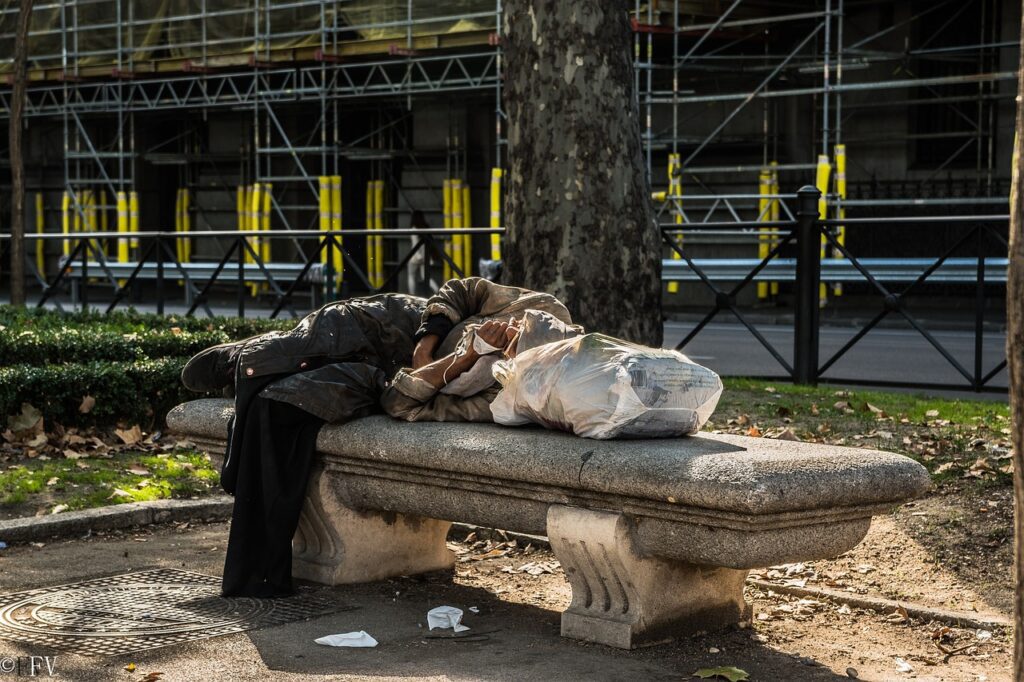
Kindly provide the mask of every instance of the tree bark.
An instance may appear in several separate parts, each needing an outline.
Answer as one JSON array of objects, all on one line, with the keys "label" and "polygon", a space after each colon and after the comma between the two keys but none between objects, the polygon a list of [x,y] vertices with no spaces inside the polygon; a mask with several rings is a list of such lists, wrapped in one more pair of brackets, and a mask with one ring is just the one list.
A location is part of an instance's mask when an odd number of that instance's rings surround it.
[{"label": "tree bark", "polygon": [[[1015,513],[1015,586],[1014,609],[1015,616],[1014,679],[1024,680],[1024,195],[1021,184],[1024,177],[1021,148],[1024,131],[1024,106],[1021,101],[1021,95],[1024,91],[1024,52],[1022,50],[1018,81],[1018,88],[1011,184],[1008,279],[1006,296],[1007,304],[1007,346],[1012,440]],[[1021,46],[1024,51],[1024,16],[1022,17]]]},{"label": "tree bark", "polygon": [[25,245],[24,236],[25,214],[25,194],[24,163],[22,153],[23,115],[26,93],[26,69],[28,46],[28,36],[33,0],[20,0],[15,40],[12,76],[13,81],[9,127],[9,153],[12,183],[11,236],[11,304],[18,306],[25,305]]},{"label": "tree bark", "polygon": [[508,117],[508,173],[503,282],[552,293],[565,302],[576,321],[588,329],[659,347],[662,342],[660,237],[649,202],[650,191],[642,159],[638,109],[635,98],[630,25],[624,3],[577,0],[507,0],[504,7],[505,106]]}]

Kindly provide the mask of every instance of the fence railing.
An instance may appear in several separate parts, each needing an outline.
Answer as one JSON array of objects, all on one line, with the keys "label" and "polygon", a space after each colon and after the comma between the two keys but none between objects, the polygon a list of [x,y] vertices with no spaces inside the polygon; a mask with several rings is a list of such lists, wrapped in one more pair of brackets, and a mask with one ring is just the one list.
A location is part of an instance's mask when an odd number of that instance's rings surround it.
[{"label": "fence railing", "polygon": [[[819,191],[807,186],[795,194],[776,197],[789,205],[777,220],[683,223],[659,222],[666,253],[662,263],[663,279],[668,283],[691,282],[713,294],[711,306],[675,347],[685,349],[720,313],[730,313],[776,361],[786,379],[805,384],[814,384],[886,317],[897,316],[933,347],[964,381],[960,383],[871,382],[997,391],[990,383],[1006,366],[1005,358],[993,366],[985,366],[983,349],[987,288],[1006,284],[1007,257],[993,256],[992,243],[1005,253],[1007,241],[998,228],[1008,223],[1008,215],[819,219]],[[103,302],[108,313],[124,303],[133,288],[149,281],[157,313],[163,314],[169,300],[182,298],[187,316],[201,310],[210,315],[213,294],[233,287],[238,316],[244,316],[255,295],[269,301],[272,318],[284,312],[298,318],[297,295],[310,294],[309,309],[356,292],[378,293],[408,288],[408,281],[399,287],[398,278],[411,267],[422,290],[432,288],[432,266],[441,265],[455,277],[465,276],[464,263],[453,257],[445,241],[456,235],[502,235],[502,228],[385,229],[383,239],[404,241],[409,247],[388,268],[377,262],[365,268],[349,247],[383,235],[381,230],[196,231],[192,232],[89,232],[66,234],[28,234],[25,239],[63,242],[64,252],[56,272],[48,277],[27,257],[26,268],[43,292],[34,305],[64,307],[60,297],[71,291],[71,305],[87,308],[97,288],[108,290]],[[908,299],[926,283],[973,288],[973,362],[969,369],[912,313]],[[910,224],[955,227],[959,236],[939,256],[906,258],[861,257],[847,244],[846,231]],[[859,284],[879,302],[875,315],[823,362],[819,359],[821,291],[842,283]],[[785,286],[777,299],[793,308],[793,350],[791,363],[736,301],[749,287],[768,284]],[[691,252],[703,243],[695,236],[726,229],[748,236],[761,250],[756,258],[695,257]],[[217,260],[191,261],[181,258],[183,240],[218,239],[224,251]],[[285,240],[306,245],[306,251],[287,262],[272,262],[256,240]],[[106,247],[120,240],[137,241],[136,259],[128,263],[106,256]],[[828,375],[829,382],[865,383],[862,378]],[[664,221],[672,211],[662,207],[656,214]],[[0,234],[0,249],[11,237]]]}]

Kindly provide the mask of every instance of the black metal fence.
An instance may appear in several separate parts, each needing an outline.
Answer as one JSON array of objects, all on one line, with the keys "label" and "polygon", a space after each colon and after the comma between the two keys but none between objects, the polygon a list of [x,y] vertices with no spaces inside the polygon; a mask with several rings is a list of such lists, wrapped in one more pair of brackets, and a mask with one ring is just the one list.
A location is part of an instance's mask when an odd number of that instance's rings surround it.
[{"label": "black metal fence", "polygon": [[[670,282],[697,282],[713,294],[712,306],[675,347],[683,350],[720,313],[730,313],[777,362],[785,379],[813,385],[867,334],[889,316],[897,316],[935,348],[964,381],[959,383],[897,382],[866,382],[887,384],[999,391],[990,384],[1006,365],[1006,359],[986,368],[983,355],[987,287],[1005,285],[1007,258],[994,256],[982,246],[994,239],[1005,251],[1007,215],[819,219],[819,191],[809,186],[787,196],[783,220],[659,224],[669,257],[663,260],[663,278]],[[238,316],[245,316],[255,294],[270,306],[270,315],[301,315],[297,306],[310,309],[353,293],[396,291],[399,277],[413,262],[424,288],[429,288],[432,267],[441,264],[455,277],[464,277],[463,265],[444,246],[453,235],[501,235],[501,228],[461,228],[327,231],[230,231],[46,234],[27,235],[29,240],[60,241],[66,250],[55,273],[48,278],[30,257],[25,260],[30,274],[42,291],[34,304],[88,308],[97,290],[104,290],[103,301],[107,313],[124,304],[130,293],[144,283],[158,314],[164,314],[168,301],[183,298],[186,316],[201,310],[213,316],[210,303],[215,292],[221,298],[233,291]],[[974,366],[967,368],[912,314],[907,298],[926,282],[973,287]],[[939,256],[926,258],[861,258],[839,237],[840,231],[909,223],[957,226],[959,238]],[[855,282],[876,294],[877,313],[822,363],[820,357],[820,292],[822,283]],[[793,308],[793,363],[759,330],[751,315],[736,304],[739,293],[761,281],[783,284],[779,300]],[[766,239],[767,253],[756,258],[702,258],[691,255],[690,234],[724,229],[745,230]],[[382,236],[389,240],[408,239],[409,249],[393,264],[370,275],[347,245]],[[266,259],[254,240],[285,239],[308,246],[300,262],[274,262]],[[180,256],[179,243],[187,239],[218,239],[224,251],[218,261],[192,262]],[[122,263],[107,256],[107,247],[126,240],[137,241],[136,259]],[[866,383],[862,377],[830,377],[829,382]],[[308,307],[297,302],[298,295],[310,295]],[[837,257],[822,259],[823,244]]]}]

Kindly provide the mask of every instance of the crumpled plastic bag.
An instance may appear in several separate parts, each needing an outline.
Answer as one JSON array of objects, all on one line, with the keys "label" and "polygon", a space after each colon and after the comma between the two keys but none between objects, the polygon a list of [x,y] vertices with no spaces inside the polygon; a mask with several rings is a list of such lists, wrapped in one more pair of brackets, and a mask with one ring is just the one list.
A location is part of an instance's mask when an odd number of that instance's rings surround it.
[{"label": "crumpled plastic bag", "polygon": [[442,628],[442,629],[451,628],[457,633],[469,630],[467,626],[462,625],[461,621],[463,614],[463,610],[450,606],[440,606],[428,611],[427,616],[429,629]]},{"label": "crumpled plastic bag", "polygon": [[370,635],[364,631],[328,635],[314,640],[314,642],[321,645],[339,647],[364,648],[369,648],[376,647],[379,643]]},{"label": "crumpled plastic bag", "polygon": [[497,362],[493,368],[494,376],[504,386],[490,406],[496,424],[519,425],[531,422],[594,439],[671,437],[695,434],[710,418],[724,388],[717,373],[692,361],[677,351],[644,347],[597,333],[585,335],[545,344],[519,353],[514,359]]}]

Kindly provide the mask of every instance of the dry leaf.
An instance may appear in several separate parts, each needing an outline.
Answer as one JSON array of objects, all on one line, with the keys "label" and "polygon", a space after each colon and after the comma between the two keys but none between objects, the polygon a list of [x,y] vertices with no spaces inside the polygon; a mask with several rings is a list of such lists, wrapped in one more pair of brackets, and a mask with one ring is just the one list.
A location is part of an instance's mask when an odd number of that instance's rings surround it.
[{"label": "dry leaf", "polygon": [[744,426],[748,425],[750,422],[749,416],[745,414],[742,414],[735,420],[737,425]]},{"label": "dry leaf", "polygon": [[50,514],[58,514],[68,509],[68,504],[60,504],[53,507]]},{"label": "dry leaf", "polygon": [[761,437],[762,433],[761,432],[756,425],[752,426],[747,430],[746,435],[750,437]]},{"label": "dry leaf", "polygon": [[810,414],[813,416],[818,416],[820,413],[819,407],[816,403],[812,403],[810,407]]},{"label": "dry leaf", "polygon": [[59,477],[54,476],[49,479],[46,483],[47,486],[52,486],[59,482]]},{"label": "dry leaf", "polygon": [[181,335],[182,331],[180,327],[170,327],[170,332],[174,335],[176,336]]},{"label": "dry leaf", "polygon": [[125,430],[115,429],[115,433],[122,442],[127,445],[134,445],[140,442],[143,438],[141,430],[138,425],[134,425],[129,429]]},{"label": "dry leaf", "polygon": [[70,449],[66,449],[62,452],[65,458],[74,460],[88,458],[89,454],[80,452]]},{"label": "dry leaf", "polygon": [[22,403],[21,408],[21,414],[12,416],[8,420],[8,428],[15,432],[39,432],[43,430],[43,418],[40,411],[28,403]]},{"label": "dry leaf", "polygon": [[833,406],[835,409],[843,411],[852,410],[850,403],[847,401],[837,401]]},{"label": "dry leaf", "polygon": [[82,399],[81,403],[78,409],[81,414],[86,414],[90,413],[95,406],[96,402],[95,398],[90,395],[85,395]]},{"label": "dry leaf", "polygon": [[143,476],[147,476],[151,474],[150,471],[140,466],[131,466],[126,469],[126,471],[135,475]]},{"label": "dry leaf", "polygon": [[777,435],[776,439],[780,440],[795,441],[802,441],[791,429],[787,428]]},{"label": "dry leaf", "polygon": [[937,418],[939,415],[939,411],[934,409],[930,410],[928,410],[925,414],[926,417],[931,418]]},{"label": "dry leaf", "polygon": [[45,433],[39,433],[31,439],[25,443],[26,446],[32,448],[38,448],[43,446],[47,444],[48,439]]}]

